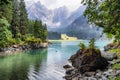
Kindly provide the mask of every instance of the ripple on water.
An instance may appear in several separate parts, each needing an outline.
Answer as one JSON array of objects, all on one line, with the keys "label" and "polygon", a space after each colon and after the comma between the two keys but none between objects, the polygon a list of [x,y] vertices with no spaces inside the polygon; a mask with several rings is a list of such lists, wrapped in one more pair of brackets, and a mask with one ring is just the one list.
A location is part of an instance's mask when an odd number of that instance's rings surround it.
[{"label": "ripple on water", "polygon": [[[23,54],[18,54],[13,56],[1,57],[0,58],[0,80],[64,80],[63,77],[65,72],[63,68],[63,64],[64,66],[70,56],[74,54],[79,49],[78,45],[80,42],[76,41],[78,42],[71,41],[73,42],[57,42],[50,45],[49,45],[48,49],[39,50],[35,50],[23,52],[20,52]],[[106,43],[105,41],[101,41],[96,43],[98,47],[103,48],[104,45],[107,45],[104,43]],[[87,44],[88,44],[88,41],[82,41]]]}]

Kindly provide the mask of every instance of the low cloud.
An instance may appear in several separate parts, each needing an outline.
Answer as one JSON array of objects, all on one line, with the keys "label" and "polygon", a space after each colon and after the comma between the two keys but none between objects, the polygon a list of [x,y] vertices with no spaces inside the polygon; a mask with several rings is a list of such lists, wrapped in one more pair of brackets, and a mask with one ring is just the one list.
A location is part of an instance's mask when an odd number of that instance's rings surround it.
[{"label": "low cloud", "polygon": [[[49,9],[53,9],[58,8],[62,6],[64,6],[69,7],[67,8],[71,11],[74,11],[76,9],[80,6],[81,6],[81,0],[35,0],[34,1],[35,2],[39,1]],[[25,1],[32,1],[34,0],[27,0]]]}]

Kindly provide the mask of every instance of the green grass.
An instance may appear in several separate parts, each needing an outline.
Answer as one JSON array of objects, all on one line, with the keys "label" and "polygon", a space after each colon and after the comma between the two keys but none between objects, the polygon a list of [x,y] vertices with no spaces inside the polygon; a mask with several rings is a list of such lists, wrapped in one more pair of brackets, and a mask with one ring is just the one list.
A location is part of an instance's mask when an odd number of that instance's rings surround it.
[{"label": "green grass", "polygon": [[120,48],[118,49],[113,49],[109,50],[109,53],[116,53],[118,58],[120,59]]},{"label": "green grass", "polygon": [[109,80],[120,80],[120,75],[115,78],[111,76],[110,75]]},{"label": "green grass", "polygon": [[111,53],[116,53],[114,52],[120,53],[120,49],[112,49],[108,51]]},{"label": "green grass", "polygon": [[120,63],[116,64],[115,64],[111,67],[114,69],[118,69],[116,70],[120,69]]},{"label": "green grass", "polygon": [[118,76],[117,77],[115,80],[120,80],[120,75]]}]

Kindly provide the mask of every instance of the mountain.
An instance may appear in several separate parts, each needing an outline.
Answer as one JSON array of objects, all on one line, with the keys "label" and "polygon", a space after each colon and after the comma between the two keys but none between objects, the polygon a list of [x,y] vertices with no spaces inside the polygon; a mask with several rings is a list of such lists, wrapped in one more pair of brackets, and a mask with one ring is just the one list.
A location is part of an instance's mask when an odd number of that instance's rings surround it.
[{"label": "mountain", "polygon": [[28,5],[26,7],[28,15],[29,18],[32,19],[39,19],[40,20],[45,18],[49,18],[50,16],[48,15],[53,13],[49,10],[43,5],[42,5],[40,1],[36,2],[32,3],[34,4],[29,5],[28,1],[26,5]]},{"label": "mountain", "polygon": [[60,7],[53,10],[50,10],[45,7],[45,6],[40,3],[40,1],[36,2],[33,2],[31,5],[31,2],[27,1],[26,3],[26,7],[29,19],[31,19],[35,20],[36,19],[41,20],[45,23],[47,24],[49,30],[51,28],[56,28],[61,26],[61,24],[64,24],[66,20],[69,16],[70,14],[68,8],[65,6]]},{"label": "mountain", "polygon": [[60,7],[52,10],[50,10],[43,5],[42,5],[40,1],[36,2],[32,1],[27,1],[25,0],[26,4],[26,7],[29,19],[33,19],[34,20],[36,19],[41,20],[45,23],[47,24],[49,30],[55,31],[59,29],[59,28],[63,28],[69,25],[76,19],[80,16],[81,16],[84,11],[86,7],[85,6],[81,6],[76,10],[72,12],[70,12],[68,8],[65,6]]},{"label": "mountain", "polygon": [[74,19],[75,21],[78,17],[82,16],[84,11],[85,11],[86,7],[87,6],[80,6],[78,9],[71,13],[71,16],[66,20],[69,21],[69,26],[73,21],[74,23]]},{"label": "mountain", "polygon": [[64,7],[61,7],[54,9],[53,13],[54,12],[53,22],[60,22],[58,21],[64,22],[69,16],[70,15],[69,12],[68,8],[66,6],[62,6]]},{"label": "mountain", "polygon": [[75,20],[73,21],[75,22],[73,22],[68,26],[64,29],[62,30],[64,30],[63,33],[65,33],[70,36],[74,36],[79,38],[80,39],[85,39],[96,38],[100,38],[100,36],[102,33],[102,29],[98,27],[91,25],[88,23],[87,22],[87,18],[86,18],[82,15]]},{"label": "mountain", "polygon": [[[60,7],[52,10],[50,10],[43,5],[42,5],[40,1],[36,2],[28,1],[26,3],[26,7],[28,14],[28,18],[36,20],[34,19],[42,20],[44,24],[45,22],[47,25],[47,27],[49,31],[50,33],[51,31],[50,35],[53,35],[55,33],[59,35],[59,37],[57,37],[57,40],[60,36],[61,35],[59,34],[64,33],[70,36],[75,36],[81,39],[90,39],[91,37],[98,38],[99,38],[100,35],[102,31],[102,29],[100,29],[97,27],[91,27],[91,25],[87,23],[87,18],[84,18],[83,14],[84,10],[85,12],[86,6],[81,6],[76,10],[72,12],[70,12],[68,8],[65,6]],[[49,37],[52,38],[54,37]],[[55,36],[57,36],[56,34]]]}]

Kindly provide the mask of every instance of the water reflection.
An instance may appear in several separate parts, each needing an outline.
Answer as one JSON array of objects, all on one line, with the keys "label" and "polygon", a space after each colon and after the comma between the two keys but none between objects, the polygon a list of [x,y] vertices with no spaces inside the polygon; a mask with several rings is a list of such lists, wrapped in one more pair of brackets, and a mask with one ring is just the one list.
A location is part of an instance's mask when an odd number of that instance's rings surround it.
[{"label": "water reflection", "polygon": [[[63,77],[65,72],[63,68],[63,65],[65,65],[70,56],[74,54],[79,48],[78,45],[81,42],[76,41],[76,42],[71,41],[73,42],[68,41],[70,42],[55,42],[54,44],[50,45],[49,45],[48,49],[36,50],[21,52],[21,54],[12,55],[10,56],[0,57],[0,80],[64,80]],[[104,41],[97,41],[96,44],[100,49],[103,49],[103,45],[104,46],[108,43]],[[82,41],[86,44],[88,44],[90,42],[88,41]]]},{"label": "water reflection", "polygon": [[9,56],[1,58],[0,59],[0,80],[28,80],[29,78],[28,76],[31,69],[32,68],[34,68],[35,72],[39,72],[40,67],[42,63],[40,62],[42,62],[46,63],[47,57],[47,50],[45,49],[43,50],[39,50],[31,51],[23,52],[22,54],[18,54],[13,56]]}]

